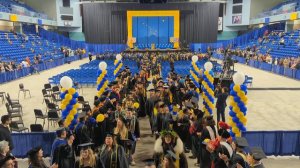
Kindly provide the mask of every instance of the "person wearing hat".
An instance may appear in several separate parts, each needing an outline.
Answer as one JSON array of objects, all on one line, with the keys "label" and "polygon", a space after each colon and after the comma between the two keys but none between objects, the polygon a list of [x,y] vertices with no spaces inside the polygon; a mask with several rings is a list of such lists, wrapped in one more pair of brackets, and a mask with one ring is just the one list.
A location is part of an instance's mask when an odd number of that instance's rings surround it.
[{"label": "person wearing hat", "polygon": [[45,163],[43,159],[43,152],[42,147],[36,147],[27,152],[28,160],[29,164],[29,168],[58,168],[58,164],[57,163],[53,163],[52,166],[48,167]]},{"label": "person wearing hat", "polygon": [[104,120],[104,121],[96,123],[94,126],[94,137],[93,142],[95,142],[95,147],[97,147],[103,144],[105,139],[105,132],[107,132],[107,126],[106,128],[107,122],[107,120],[105,119],[109,116],[106,114],[107,110],[105,106],[105,102],[107,101],[106,97],[101,96],[97,101],[98,103],[94,108],[92,115],[93,119],[96,120],[98,115],[101,114],[102,114],[106,117]]},{"label": "person wearing hat", "polygon": [[117,121],[117,125],[114,130],[114,134],[116,135],[116,142],[123,147],[128,158],[132,166],[135,163],[133,162],[132,161],[131,154],[131,150],[134,140],[134,138],[132,132],[130,132],[126,126],[127,122],[126,118],[121,116]]},{"label": "person wearing hat", "polygon": [[79,153],[80,152],[78,146],[79,144],[83,144],[86,143],[91,142],[91,138],[89,136],[89,132],[87,126],[86,124],[85,126],[86,116],[83,111],[81,114],[80,112],[78,119],[78,123],[75,128],[74,132],[75,136],[74,145],[76,152],[77,157]]},{"label": "person wearing hat", "polygon": [[208,151],[207,145],[206,141],[209,140],[216,140],[217,136],[217,130],[215,126],[215,122],[213,118],[213,116],[208,116],[205,118],[204,125],[206,125],[203,129],[201,134],[201,138],[200,142],[202,143],[201,148],[201,154],[200,167],[207,168],[211,167],[212,161],[210,155],[211,157],[210,151]]},{"label": "person wearing hat", "polygon": [[157,116],[155,124],[155,131],[157,132],[161,132],[163,130],[170,130],[170,123],[171,125],[173,121],[171,113],[169,111],[169,107],[163,103],[159,106],[159,107]]},{"label": "person wearing hat", "polygon": [[158,99],[158,96],[156,96],[155,91],[155,90],[156,89],[152,88],[147,91],[150,93],[149,96],[146,101],[145,106],[146,113],[149,119],[149,121],[151,129],[152,135],[154,134],[153,126],[154,122],[153,124],[154,111],[153,113],[154,109],[155,103]]},{"label": "person wearing hat", "polygon": [[[78,147],[80,150],[80,155],[78,160],[76,160],[75,167],[76,168],[96,168],[101,167],[97,164],[102,164],[101,162],[99,163],[96,161],[98,160],[96,156],[91,148],[93,145],[93,143],[86,143],[78,145]],[[100,165],[103,167],[104,167],[104,165]]]},{"label": "person wearing hat", "polygon": [[[185,151],[186,149],[188,144],[187,143],[191,141],[188,141],[189,135],[189,131],[190,123],[188,113],[188,109],[180,110],[180,107],[178,104],[179,107],[175,107],[178,109],[176,117],[175,121],[173,123],[173,128],[174,130],[178,135],[183,142],[184,143]],[[173,105],[174,112],[175,110],[175,108]]]},{"label": "person wearing hat", "polygon": [[127,127],[129,131],[130,131],[132,135],[134,140],[130,151],[132,162],[131,160],[131,165],[135,165],[135,163],[133,155],[134,155],[137,141],[141,140],[140,139],[140,132],[139,121],[135,115],[133,113],[133,109],[129,108],[128,107],[125,118],[126,116]]},{"label": "person wearing hat", "polygon": [[265,167],[261,161],[262,159],[267,158],[262,148],[260,147],[254,147],[250,148],[250,154],[247,159],[250,166],[250,167],[257,168],[263,168]]},{"label": "person wearing hat", "polygon": [[15,160],[14,162],[15,158],[13,156],[9,155],[8,156],[4,156],[6,157],[0,159],[0,168],[13,168],[17,167],[15,164]]},{"label": "person wearing hat", "polygon": [[248,147],[249,146],[247,141],[246,138],[242,137],[237,137],[236,136],[235,141],[232,142],[231,145],[234,151],[234,154],[232,159],[231,162],[233,165],[237,163],[238,163],[244,167],[249,167],[248,163],[247,162],[247,155],[244,150],[244,148]]},{"label": "person wearing hat", "polygon": [[182,141],[177,135],[174,131],[166,130],[164,130],[160,132],[160,137],[155,141],[154,148],[154,158],[156,166],[157,167],[162,166],[164,157],[165,156],[171,152],[175,156],[174,163],[176,168],[187,168],[188,166],[187,160],[185,155],[184,152],[184,146]]},{"label": "person wearing hat", "polygon": [[75,154],[75,150],[73,146],[73,143],[75,138],[73,132],[69,130],[66,137],[67,144],[63,145],[61,145],[58,149],[57,155],[55,156],[55,160],[58,165],[59,168],[63,167],[64,168],[71,168],[75,166],[75,159],[76,155]]},{"label": "person wearing hat", "polygon": [[129,168],[127,157],[123,147],[119,145],[116,143],[115,142],[113,135],[113,133],[107,133],[106,135],[105,142],[99,149],[98,159],[98,163],[102,163],[100,164],[99,164],[98,168]]},{"label": "person wearing hat", "polygon": [[56,136],[57,136],[52,145],[51,152],[51,162],[52,164],[58,161],[55,160],[55,155],[57,155],[58,150],[56,150],[60,147],[59,146],[67,144],[67,141],[65,140],[66,136],[67,133],[65,128],[58,128],[60,129],[56,130]]}]

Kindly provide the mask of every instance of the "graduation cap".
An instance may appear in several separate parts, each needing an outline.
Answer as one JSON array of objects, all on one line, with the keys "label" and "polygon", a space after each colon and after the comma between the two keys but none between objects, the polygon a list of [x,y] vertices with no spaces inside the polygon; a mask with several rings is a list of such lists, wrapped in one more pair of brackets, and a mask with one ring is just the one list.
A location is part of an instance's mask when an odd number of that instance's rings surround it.
[{"label": "graduation cap", "polygon": [[242,137],[236,137],[236,138],[235,142],[237,147],[242,148],[248,147],[249,145],[246,138]]},{"label": "graduation cap", "polygon": [[0,161],[0,167],[3,167],[5,165],[8,160],[14,160],[15,158],[15,157],[11,155],[8,155],[6,156],[2,159]]},{"label": "graduation cap", "polygon": [[118,81],[113,81],[109,83],[108,86],[110,87],[118,84]]},{"label": "graduation cap", "polygon": [[167,154],[165,157],[172,159],[173,161],[178,160],[178,158],[174,152],[170,150],[169,151],[168,149]]},{"label": "graduation cap", "polygon": [[148,89],[149,92],[154,92],[156,90],[153,88]]},{"label": "graduation cap", "polygon": [[145,163],[145,166],[151,166],[155,165],[155,162],[153,158],[149,158],[151,159],[146,159],[142,161]]},{"label": "graduation cap", "polygon": [[88,142],[90,143],[87,143],[79,144],[78,147],[80,150],[84,150],[91,149],[94,144],[95,143]]},{"label": "graduation cap", "polygon": [[42,148],[43,147],[40,146],[33,148],[27,152],[27,156],[31,158],[35,156]]},{"label": "graduation cap", "polygon": [[164,83],[163,88],[169,88],[169,85],[166,83]]},{"label": "graduation cap", "polygon": [[86,115],[86,113],[84,112],[80,113],[79,112],[78,117],[79,119],[84,118]]},{"label": "graduation cap", "polygon": [[258,161],[262,159],[267,158],[262,148],[260,147],[254,147],[250,148],[251,153],[250,151],[250,153],[253,158],[253,159]]}]

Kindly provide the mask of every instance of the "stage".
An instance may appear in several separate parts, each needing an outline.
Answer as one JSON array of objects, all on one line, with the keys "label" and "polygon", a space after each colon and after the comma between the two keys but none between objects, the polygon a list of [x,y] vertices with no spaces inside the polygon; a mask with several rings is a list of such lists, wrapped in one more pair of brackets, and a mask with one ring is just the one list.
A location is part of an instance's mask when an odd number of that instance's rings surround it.
[{"label": "stage", "polygon": [[187,48],[184,48],[180,49],[127,49],[124,51],[122,52],[127,53],[146,53],[144,52],[155,53],[159,52],[163,53],[174,52],[178,53],[183,52],[189,52],[189,49]]}]

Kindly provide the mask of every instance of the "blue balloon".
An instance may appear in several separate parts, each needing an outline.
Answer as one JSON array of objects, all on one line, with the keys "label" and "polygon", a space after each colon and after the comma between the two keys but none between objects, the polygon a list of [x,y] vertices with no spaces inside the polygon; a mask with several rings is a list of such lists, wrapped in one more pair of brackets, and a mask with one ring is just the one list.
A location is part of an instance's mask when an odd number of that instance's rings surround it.
[{"label": "blue balloon", "polygon": [[230,130],[230,134],[233,139],[235,136],[235,134],[231,131]]},{"label": "blue balloon", "polygon": [[77,93],[76,91],[73,95],[73,99],[74,97],[75,99],[79,97],[78,91]]},{"label": "blue balloon", "polygon": [[73,106],[69,104],[69,105],[66,106],[66,110],[68,111],[72,110]]},{"label": "blue balloon", "polygon": [[229,114],[231,117],[236,117],[236,113],[235,113],[232,111],[230,111]]},{"label": "blue balloon", "polygon": [[231,106],[229,106],[229,108],[232,112],[233,107]]},{"label": "blue balloon", "polygon": [[245,85],[241,85],[241,90],[245,91],[243,92],[247,91],[247,86]]},{"label": "blue balloon", "polygon": [[232,119],[235,123],[239,122],[239,119],[236,117],[232,117]]},{"label": "blue balloon", "polygon": [[99,70],[97,72],[97,76],[99,76],[102,72],[103,71]]},{"label": "blue balloon", "polygon": [[239,129],[242,130],[244,126],[243,125],[242,123],[237,123],[239,124],[236,124]]},{"label": "blue balloon", "polygon": [[239,104],[241,102],[239,97],[234,97],[234,101]]},{"label": "blue balloon", "polygon": [[66,94],[67,93],[63,92],[60,94],[60,98],[63,99],[64,99]]},{"label": "blue balloon", "polygon": [[243,126],[241,130],[244,132],[248,131],[247,130],[245,126]]},{"label": "blue balloon", "polygon": [[69,104],[71,105],[75,105],[77,101],[76,102],[76,98],[73,98],[70,102]]},{"label": "blue balloon", "polygon": [[97,87],[98,92],[99,91],[101,87],[100,86],[99,84]]},{"label": "blue balloon", "polygon": [[233,82],[230,86],[230,90],[233,90],[234,85]]},{"label": "blue balloon", "polygon": [[65,108],[62,112],[62,117],[64,120],[69,113]]}]

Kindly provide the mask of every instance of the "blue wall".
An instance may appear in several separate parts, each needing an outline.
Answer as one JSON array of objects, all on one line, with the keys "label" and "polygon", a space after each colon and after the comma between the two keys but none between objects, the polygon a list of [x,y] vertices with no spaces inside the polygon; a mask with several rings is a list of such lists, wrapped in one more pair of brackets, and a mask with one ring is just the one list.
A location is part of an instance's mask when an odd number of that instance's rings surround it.
[{"label": "blue wall", "polygon": [[156,44],[157,49],[158,48],[165,48],[161,46],[164,46],[171,45],[170,41],[170,37],[174,37],[174,17],[133,17],[132,27],[133,35],[136,39],[136,44],[137,46],[142,45],[151,46],[151,44]]}]

